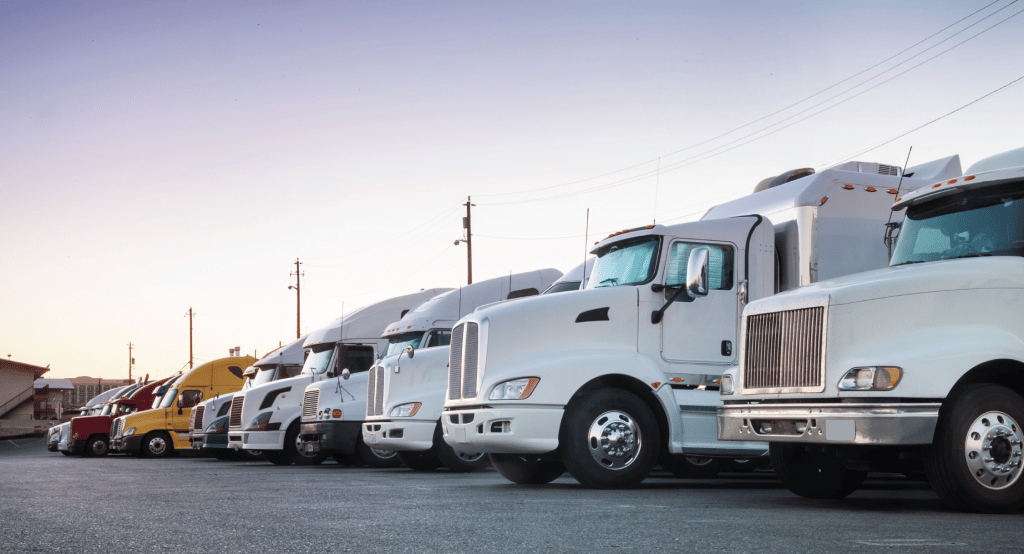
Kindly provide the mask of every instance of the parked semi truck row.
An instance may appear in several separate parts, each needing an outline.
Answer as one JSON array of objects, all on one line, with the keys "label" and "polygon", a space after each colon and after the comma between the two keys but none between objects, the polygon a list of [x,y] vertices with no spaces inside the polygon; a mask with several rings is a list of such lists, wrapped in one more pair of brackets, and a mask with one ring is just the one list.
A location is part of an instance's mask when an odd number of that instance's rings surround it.
[{"label": "parked semi truck row", "polygon": [[739,366],[724,372],[721,393],[724,404],[718,409],[719,437],[726,441],[768,441],[775,471],[792,492],[808,498],[841,498],[859,488],[869,470],[923,471],[940,498],[955,509],[982,512],[1013,512],[1024,506],[1022,451],[1024,416],[1024,211],[1024,147],[980,161],[956,178],[936,177],[926,186],[905,191],[892,206],[893,212],[906,211],[888,268],[818,283],[749,304],[743,311],[742,352]]},{"label": "parked semi truck row", "polygon": [[108,454],[110,436],[109,432],[114,418],[150,408],[155,396],[155,390],[168,379],[147,383],[143,380],[133,386],[127,387],[109,400],[98,415],[85,415],[73,418],[70,423],[68,448],[75,454],[98,457]]},{"label": "parked semi truck row", "polygon": [[669,226],[654,225],[618,232],[597,243],[591,252],[598,257],[586,290],[564,295],[549,295],[481,308],[459,321],[452,331],[447,397],[442,422],[444,441],[460,452],[487,452],[498,471],[514,483],[549,483],[566,469],[581,483],[592,488],[636,486],[660,460],[680,475],[701,475],[711,460],[764,457],[768,446],[755,435],[738,442],[717,441],[718,379],[738,361],[739,312],[748,302],[816,281],[886,266],[888,252],[882,240],[896,190],[911,191],[960,173],[959,158],[955,156],[907,170],[875,163],[849,162],[820,173],[799,169],[773,178],[752,195],[712,208],[700,221]]}]

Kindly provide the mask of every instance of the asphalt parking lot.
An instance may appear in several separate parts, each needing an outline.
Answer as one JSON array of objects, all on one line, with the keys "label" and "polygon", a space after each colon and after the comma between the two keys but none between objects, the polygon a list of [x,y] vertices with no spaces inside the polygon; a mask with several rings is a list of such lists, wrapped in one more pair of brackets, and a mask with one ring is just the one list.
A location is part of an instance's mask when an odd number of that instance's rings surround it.
[{"label": "asphalt parking lot", "polygon": [[862,490],[842,501],[812,502],[793,496],[768,472],[724,475],[708,481],[682,480],[659,474],[633,491],[600,491],[584,489],[567,475],[546,486],[524,487],[510,484],[492,470],[477,474],[419,473],[404,469],[344,468],[330,462],[318,467],[278,467],[266,462],[223,462],[208,458],[143,459],[117,456],[96,459],[67,457],[46,451],[42,437],[0,441],[0,552],[114,553],[119,552],[239,552],[260,554],[282,552],[782,552],[1016,552],[1021,551],[1020,514],[995,516],[956,513],[944,508],[926,484],[892,476],[873,476]]}]

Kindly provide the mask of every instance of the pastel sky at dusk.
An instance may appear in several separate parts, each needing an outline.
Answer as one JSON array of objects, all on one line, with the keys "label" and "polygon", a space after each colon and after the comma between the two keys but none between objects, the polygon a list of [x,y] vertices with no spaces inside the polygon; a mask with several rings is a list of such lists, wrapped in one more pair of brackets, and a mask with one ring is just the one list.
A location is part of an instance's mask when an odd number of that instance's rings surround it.
[{"label": "pastel sky at dusk", "polygon": [[188,309],[193,308],[195,361],[223,358],[232,346],[260,355],[295,338],[294,260],[302,260],[302,332],[313,331],[361,305],[426,288],[466,284],[466,246],[458,246],[467,196],[473,196],[474,280],[550,266],[565,271],[584,260],[585,246],[617,229],[695,219],[712,205],[750,193],[759,180],[800,166],[822,169],[851,158],[902,166],[912,145],[910,165],[959,153],[964,168],[988,155],[1024,146],[1024,3],[928,1],[812,2],[360,2],[71,2],[13,0],[0,2],[0,356],[52,368],[47,377],[127,378],[129,342],[137,359],[133,375],[166,376],[188,364]]}]

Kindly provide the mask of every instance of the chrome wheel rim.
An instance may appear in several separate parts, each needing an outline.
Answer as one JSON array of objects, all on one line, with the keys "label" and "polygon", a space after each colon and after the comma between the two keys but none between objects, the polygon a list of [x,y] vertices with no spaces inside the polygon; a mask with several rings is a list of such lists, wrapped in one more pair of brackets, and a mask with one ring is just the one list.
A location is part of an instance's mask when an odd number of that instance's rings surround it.
[{"label": "chrome wheel rim", "polygon": [[465,453],[457,451],[454,451],[455,455],[463,461],[469,463],[473,463],[478,461],[485,456],[485,453]]},{"label": "chrome wheel rim", "polygon": [[370,451],[377,457],[384,460],[389,459],[397,455],[397,452],[393,450],[388,450],[373,448],[371,446]]},{"label": "chrome wheel rim", "polygon": [[295,441],[295,445],[296,451],[299,455],[305,458],[313,458],[317,456],[319,452],[306,452],[303,446],[303,441],[297,436]]},{"label": "chrome wheel rim", "polygon": [[160,455],[163,454],[167,447],[166,441],[161,437],[157,436],[152,438],[148,443],[150,452],[156,455]]},{"label": "chrome wheel rim", "polygon": [[106,445],[105,441],[94,441],[91,446],[92,446],[91,451],[94,455],[101,455],[105,453],[107,449],[107,445]]},{"label": "chrome wheel rim", "polygon": [[640,431],[635,421],[630,415],[620,411],[609,411],[598,416],[591,425],[588,435],[588,448],[594,460],[603,467],[613,470],[620,470],[629,467],[635,460],[642,446],[642,440]]},{"label": "chrome wheel rim", "polygon": [[1007,488],[1016,482],[1022,473],[1022,432],[1017,422],[1003,412],[994,411],[981,414],[969,428],[965,440],[965,459],[972,476],[979,484],[988,489],[997,490]]},{"label": "chrome wheel rim", "polygon": [[710,464],[714,458],[706,457],[686,457],[685,459],[691,464],[695,466],[704,466]]}]

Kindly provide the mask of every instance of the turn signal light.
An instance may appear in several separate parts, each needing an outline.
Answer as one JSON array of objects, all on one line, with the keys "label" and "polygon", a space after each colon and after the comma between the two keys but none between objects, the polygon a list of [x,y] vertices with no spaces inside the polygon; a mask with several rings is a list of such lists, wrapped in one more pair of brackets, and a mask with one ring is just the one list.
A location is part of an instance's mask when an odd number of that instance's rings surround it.
[{"label": "turn signal light", "polygon": [[342,416],[342,410],[340,409],[333,409],[331,413],[331,416],[336,419],[341,418]]},{"label": "turn signal light", "polygon": [[894,389],[901,380],[903,372],[901,368],[893,366],[871,366],[869,367],[855,367],[848,371],[841,380],[838,386],[839,390],[852,391],[889,391]]}]

